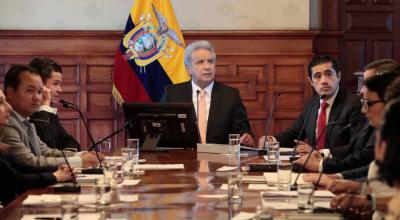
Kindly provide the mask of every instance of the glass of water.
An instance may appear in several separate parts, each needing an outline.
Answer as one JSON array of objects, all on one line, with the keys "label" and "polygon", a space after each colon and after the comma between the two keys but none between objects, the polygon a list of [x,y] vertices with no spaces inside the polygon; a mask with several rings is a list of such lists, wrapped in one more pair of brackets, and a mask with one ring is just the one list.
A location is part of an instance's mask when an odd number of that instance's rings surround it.
[{"label": "glass of water", "polygon": [[61,195],[61,215],[63,220],[78,220],[79,218],[79,212],[78,195],[66,194],[65,195]]},{"label": "glass of water", "polygon": [[314,186],[311,184],[299,184],[297,188],[298,195],[297,200],[298,212],[305,213],[312,213],[313,211],[314,198],[312,194],[313,188]]},{"label": "glass of water", "polygon": [[137,171],[139,169],[137,169],[139,162],[139,139],[134,139],[131,138],[127,139],[127,148],[130,149],[132,161],[133,171]]},{"label": "glass of water", "polygon": [[279,162],[277,166],[277,172],[278,186],[280,190],[290,190],[290,186],[292,173],[292,165],[291,163]]},{"label": "glass of water", "polygon": [[[105,140],[99,144],[98,149],[101,152],[111,152],[111,139],[107,139]],[[101,137],[99,141],[103,139]]]},{"label": "glass of water", "polygon": [[267,162],[271,164],[278,164],[279,162],[279,154],[280,156],[279,147],[279,142],[268,142],[266,143],[267,147],[267,157],[268,161]]},{"label": "glass of water", "polygon": [[240,173],[235,174],[237,175],[232,175],[228,176],[228,201],[229,205],[236,206],[235,208],[240,208],[242,204],[243,193],[242,180],[242,174]]},{"label": "glass of water", "polygon": [[230,166],[237,167],[237,168],[240,172],[240,134],[229,134],[229,152]]}]

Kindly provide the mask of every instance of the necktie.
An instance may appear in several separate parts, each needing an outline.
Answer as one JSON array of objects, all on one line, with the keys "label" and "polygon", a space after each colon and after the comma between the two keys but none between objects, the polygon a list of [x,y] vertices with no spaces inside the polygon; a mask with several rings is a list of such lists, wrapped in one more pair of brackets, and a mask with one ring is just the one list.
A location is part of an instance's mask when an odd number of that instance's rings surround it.
[{"label": "necktie", "polygon": [[31,149],[32,149],[32,153],[36,156],[39,156],[40,152],[39,146],[35,129],[32,123],[31,123],[27,120],[26,119],[23,123],[27,128],[27,133]]},{"label": "necktie", "polygon": [[206,132],[207,128],[206,121],[206,104],[205,95],[205,91],[206,90],[202,89],[200,91],[200,97],[198,105],[198,125],[201,139],[201,143],[205,144],[206,142]]},{"label": "necktie", "polygon": [[319,138],[317,145],[317,149],[319,150],[324,148],[326,139],[326,110],[329,105],[329,104],[324,101],[323,101],[320,106],[320,112],[318,117],[317,128],[317,134],[316,138],[318,139]]}]

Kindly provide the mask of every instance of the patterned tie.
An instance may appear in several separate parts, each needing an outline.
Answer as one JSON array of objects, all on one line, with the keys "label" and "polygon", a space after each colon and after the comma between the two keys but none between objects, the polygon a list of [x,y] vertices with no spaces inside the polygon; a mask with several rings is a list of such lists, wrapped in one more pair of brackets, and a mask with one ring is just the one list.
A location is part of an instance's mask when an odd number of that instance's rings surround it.
[{"label": "patterned tie", "polygon": [[324,148],[326,139],[326,110],[329,105],[326,101],[323,101],[320,106],[321,111],[320,112],[318,117],[317,128],[317,139],[319,138],[317,145],[317,149],[319,150]]},{"label": "patterned tie", "polygon": [[22,123],[27,127],[27,133],[31,149],[32,149],[32,153],[36,156],[40,156],[40,151],[39,146],[35,129],[33,124],[28,121],[30,120],[26,120]]},{"label": "patterned tie", "polygon": [[202,89],[200,91],[200,99],[198,105],[198,125],[201,139],[201,143],[205,144],[206,142],[206,132],[207,128],[206,121],[206,104],[205,95],[205,91],[206,90]]}]

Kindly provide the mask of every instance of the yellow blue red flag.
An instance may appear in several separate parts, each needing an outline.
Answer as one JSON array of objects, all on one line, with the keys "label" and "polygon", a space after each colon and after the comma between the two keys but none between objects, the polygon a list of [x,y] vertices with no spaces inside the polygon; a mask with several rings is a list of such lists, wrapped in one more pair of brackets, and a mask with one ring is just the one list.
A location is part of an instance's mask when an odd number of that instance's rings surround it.
[{"label": "yellow blue red flag", "polygon": [[113,76],[113,95],[118,103],[129,102],[142,102],[159,101],[164,91],[164,87],[169,84],[174,84],[186,81],[190,79],[183,62],[185,43],[180,29],[175,17],[172,6],[169,0],[135,0],[126,24],[124,35],[116,55]]}]

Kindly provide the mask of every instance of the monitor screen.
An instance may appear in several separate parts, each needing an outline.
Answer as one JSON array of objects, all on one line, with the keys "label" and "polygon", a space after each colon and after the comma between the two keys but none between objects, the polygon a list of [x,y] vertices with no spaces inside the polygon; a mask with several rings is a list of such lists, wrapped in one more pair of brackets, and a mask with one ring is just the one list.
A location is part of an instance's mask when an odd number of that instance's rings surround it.
[{"label": "monitor screen", "polygon": [[123,103],[122,107],[124,112],[126,121],[134,119],[127,127],[129,138],[136,138],[140,139],[141,149],[153,150],[157,147],[162,148],[195,148],[197,143],[199,142],[199,134],[196,122],[196,118],[193,103]]}]

